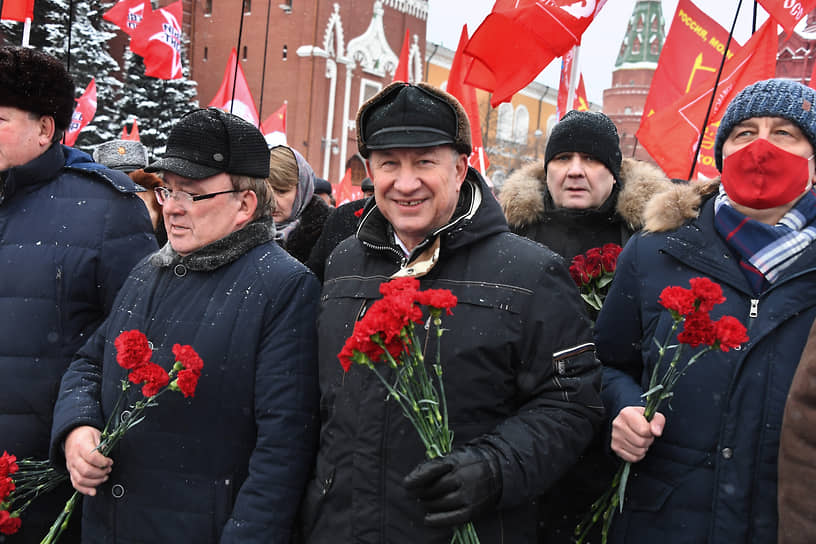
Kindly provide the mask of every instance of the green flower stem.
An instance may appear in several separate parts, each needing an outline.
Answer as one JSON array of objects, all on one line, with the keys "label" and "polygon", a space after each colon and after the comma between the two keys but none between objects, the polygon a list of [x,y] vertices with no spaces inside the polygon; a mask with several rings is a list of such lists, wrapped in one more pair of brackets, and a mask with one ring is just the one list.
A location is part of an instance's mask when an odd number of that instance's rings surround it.
[{"label": "green flower stem", "polygon": [[66,503],[60,514],[51,526],[47,535],[41,540],[40,544],[54,544],[65,530],[69,522],[79,494],[79,492],[75,491]]}]

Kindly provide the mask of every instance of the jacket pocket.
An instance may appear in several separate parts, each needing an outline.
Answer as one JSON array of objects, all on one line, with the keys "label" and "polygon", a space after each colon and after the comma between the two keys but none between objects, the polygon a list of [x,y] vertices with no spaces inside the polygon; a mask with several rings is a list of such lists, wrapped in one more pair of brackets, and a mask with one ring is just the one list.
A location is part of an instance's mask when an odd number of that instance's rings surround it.
[{"label": "jacket pocket", "polygon": [[302,501],[300,506],[299,517],[300,536],[301,542],[307,542],[316,522],[325,501],[333,485],[334,481],[335,467],[329,467],[321,472],[319,463],[318,468],[314,478],[308,484]]},{"label": "jacket pocket", "polygon": [[229,476],[215,481],[213,485],[213,529],[216,542],[219,541],[222,532],[226,523],[231,517],[235,499],[237,487],[234,477]]}]

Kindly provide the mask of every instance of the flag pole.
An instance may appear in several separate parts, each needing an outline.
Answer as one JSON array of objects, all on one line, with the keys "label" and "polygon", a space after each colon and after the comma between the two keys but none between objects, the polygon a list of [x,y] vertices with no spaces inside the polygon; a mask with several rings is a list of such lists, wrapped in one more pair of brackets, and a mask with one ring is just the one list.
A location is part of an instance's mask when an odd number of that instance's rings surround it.
[{"label": "flag pole", "polygon": [[240,51],[244,19],[244,10],[245,4],[244,0],[241,0],[241,14],[238,38],[238,44],[236,50],[236,64],[234,69],[231,100],[230,103],[230,113],[233,113],[235,90],[239,63]]},{"label": "flag pole", "polygon": [[266,25],[264,45],[264,51],[261,76],[261,87],[258,113],[259,123],[261,123],[262,118],[262,111],[264,98],[265,76],[267,58],[268,42],[268,37],[270,21],[271,4],[271,0],[268,0],[267,18]]},{"label": "flag pole", "polygon": [[692,180],[693,175],[707,128],[713,104],[717,94],[717,90],[728,54],[729,48],[734,32],[741,6],[743,0],[739,0],[734,18],[724,50],[722,59],[717,74],[709,103],[696,147],[694,151],[694,155],[690,171],[688,177],[688,181]]},{"label": "flag pole", "polygon": [[562,116],[573,109],[578,76],[580,72],[579,67],[578,69],[580,47],[579,45],[575,45],[572,50],[573,55],[572,60],[570,79],[568,87],[567,102],[565,106],[565,112],[563,112]]},{"label": "flag pole", "polygon": [[26,17],[24,24],[22,42],[22,47],[29,47],[30,38],[31,22],[31,18]]},{"label": "flag pole", "polygon": [[752,34],[756,32],[757,24],[758,4],[758,0],[754,0],[753,8],[752,29]]},{"label": "flag pole", "polygon": [[70,73],[71,61],[71,41],[73,18],[73,12],[74,0],[70,0],[69,5],[68,35],[67,48],[66,71]]}]

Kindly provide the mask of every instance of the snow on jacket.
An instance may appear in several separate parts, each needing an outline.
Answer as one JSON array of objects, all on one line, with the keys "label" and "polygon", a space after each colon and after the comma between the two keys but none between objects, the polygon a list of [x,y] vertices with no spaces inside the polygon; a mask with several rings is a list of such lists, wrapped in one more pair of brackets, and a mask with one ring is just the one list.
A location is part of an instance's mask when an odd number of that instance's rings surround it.
[{"label": "snow on jacket", "polygon": [[619,258],[616,275],[596,325],[596,344],[604,369],[603,399],[611,421],[624,406],[638,405],[658,356],[654,339],[664,343],[671,324],[670,315],[656,302],[663,288],[670,285],[688,286],[691,278],[705,276],[721,284],[726,301],[712,311],[712,319],[732,314],[747,326],[750,341],[737,350],[707,354],[677,384],[670,406],[662,409],[667,420],[662,437],[655,440],[643,460],[633,466],[623,513],[615,519],[609,542],[716,543],[768,543],[777,540],[777,459],[783,411],[791,381],[816,313],[816,244],[808,246],[773,285],[759,296],[755,296],[739,266],[739,257],[724,242],[713,226],[715,183],[678,186],[656,196],[645,209],[647,231],[634,235]]},{"label": "snow on jacket", "polygon": [[[19,457],[47,457],[53,407],[61,378],[76,351],[99,325],[110,310],[115,296],[131,268],[143,257],[157,248],[145,206],[133,193],[141,189],[124,174],[93,162],[88,154],[54,143],[42,155],[23,165],[11,168],[0,175],[0,244],[0,328],[3,332],[0,344],[0,452],[7,451]],[[59,511],[70,487],[66,485],[62,492],[40,500],[26,511],[22,530],[16,540],[38,542]]]},{"label": "snow on jacket", "polygon": [[136,329],[144,332],[154,348],[153,361],[167,368],[173,364],[172,345],[189,343],[200,355],[205,365],[193,399],[170,393],[145,412],[146,419],[127,433],[111,455],[115,465],[108,481],[99,487],[96,497],[84,497],[83,543],[192,542],[289,543],[292,522],[315,454],[318,396],[314,321],[320,286],[314,276],[273,241],[272,220],[253,223],[183,258],[168,245],[136,266],[121,291],[110,317],[83,347],[65,375],[56,408],[50,456],[62,463],[61,445],[69,430],[84,424],[102,429],[119,395],[119,382],[126,372],[116,364],[114,340],[122,331]]},{"label": "snow on jacket", "polygon": [[[469,443],[492,449],[501,461],[503,492],[495,511],[474,521],[482,542],[536,543],[536,514],[534,498],[549,487],[573,463],[590,440],[602,415],[598,390],[599,365],[593,354],[589,325],[577,292],[561,259],[538,244],[509,233],[500,209],[481,177],[470,168],[451,222],[434,232],[414,250],[410,265],[394,241],[393,231],[371,198],[367,203],[356,236],[343,240],[327,261],[319,321],[322,430],[316,472],[306,491],[302,513],[307,542],[404,543],[450,543],[451,531],[424,527],[422,506],[402,487],[402,478],[425,458],[418,436],[372,372],[356,365],[344,374],[336,356],[363,310],[380,297],[378,286],[397,272],[420,277],[421,288],[448,288],[459,298],[453,316],[445,317],[441,357],[454,446]],[[433,341],[425,358],[436,360]]]},{"label": "snow on jacket", "polygon": [[532,239],[547,246],[570,262],[574,256],[607,243],[614,243],[623,246],[630,236],[643,225],[643,208],[653,194],[667,189],[672,183],[660,169],[648,163],[631,159],[624,159],[621,167],[620,182],[613,185],[613,192],[600,208],[583,210],[558,208],[553,204],[546,185],[546,167],[543,160],[531,163],[516,171],[506,180],[499,194],[499,199],[511,230],[515,233]]}]

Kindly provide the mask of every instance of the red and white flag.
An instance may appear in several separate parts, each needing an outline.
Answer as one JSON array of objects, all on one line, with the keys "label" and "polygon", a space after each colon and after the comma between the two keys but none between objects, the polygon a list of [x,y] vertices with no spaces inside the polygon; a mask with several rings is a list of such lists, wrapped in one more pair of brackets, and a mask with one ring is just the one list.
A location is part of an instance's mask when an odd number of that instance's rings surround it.
[{"label": "red and white flag", "polygon": [[410,44],[410,38],[409,31],[407,28],[405,34],[400,54],[398,64],[394,72],[392,81],[398,81],[409,82],[409,66]]},{"label": "red and white flag", "polygon": [[[238,116],[258,127],[259,123],[259,117],[243,70],[237,59],[236,49],[232,48],[222,82],[216,94],[208,106],[218,108]],[[235,82],[235,91],[233,94],[233,82]]]},{"label": "red and white flag", "polygon": [[131,35],[130,45],[132,52],[143,57],[145,66],[145,75],[166,80],[183,78],[181,57],[182,45],[182,0],[178,0],[172,4],[154,11],[145,17]]},{"label": "red and white flag", "polygon": [[798,22],[816,7],[816,0],[758,0],[760,4],[778,24],[782,26],[786,34],[789,36],[793,33],[794,28]]},{"label": "red and white flag", "polygon": [[97,92],[95,78],[93,78],[82,95],[77,101],[77,104],[72,116],[70,124],[65,134],[64,139],[65,145],[72,146],[74,145],[81,130],[90,123],[96,113],[97,105]]},{"label": "red and white flag", "polygon": [[140,141],[139,129],[138,127],[137,120],[134,119],[130,133],[127,129],[127,125],[124,126],[120,137],[121,140],[125,140]]},{"label": "red and white flag", "polygon": [[287,101],[282,106],[266,119],[261,125],[261,130],[270,148],[279,145],[287,145],[286,132]]},{"label": "red and white flag", "polygon": [[465,49],[465,53],[475,58],[465,82],[493,93],[491,103],[495,108],[499,104],[510,100],[513,95],[532,81],[554,58],[562,56],[574,46],[580,44],[582,34],[597,15],[607,0],[497,0],[492,11],[484,20],[474,33]]},{"label": "red and white flag", "polygon": [[[639,141],[670,178],[688,179],[703,124],[714,89],[716,74],[710,74],[708,78],[702,81],[670,106],[643,120],[637,133]],[[713,151],[717,129],[729,103],[737,93],[752,83],[774,76],[778,41],[776,21],[769,19],[750,39],[737,54],[726,61],[716,92],[695,169],[698,175],[710,178],[718,176]]]},{"label": "red and white flag", "polygon": [[114,24],[127,34],[131,36],[144,19],[144,18],[152,13],[151,3],[147,0],[121,0],[103,15],[104,19]]},{"label": "red and white flag", "polygon": [[25,23],[26,19],[33,20],[34,0],[4,0],[2,3],[2,11],[0,11],[0,20],[11,20]]},{"label": "red and white flag", "polygon": [[460,101],[470,121],[472,152],[469,158],[469,164],[478,170],[484,175],[490,164],[487,156],[484,150],[480,126],[480,114],[475,88],[463,82],[473,58],[464,55],[463,51],[468,39],[467,25],[463,25],[458,46],[451,65],[446,90]]},{"label": "red and white flag", "polygon": [[570,109],[580,111],[589,111],[589,107],[582,73],[579,73],[579,80],[575,90],[575,94],[573,98],[573,104],[571,108],[567,107],[570,77],[571,77],[574,54],[574,49],[572,49],[562,57],[562,63],[557,101],[556,118],[561,119]]}]

